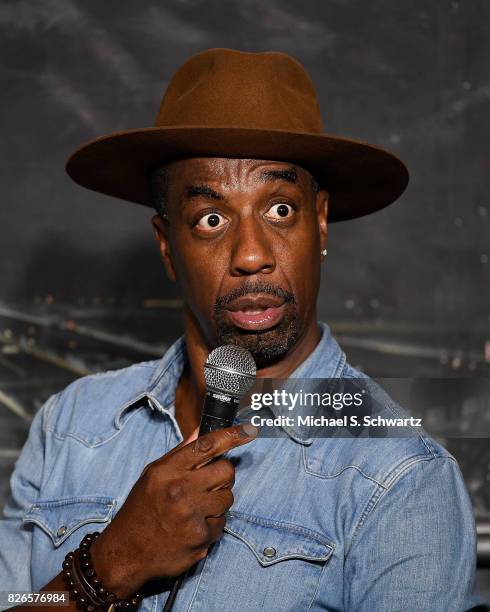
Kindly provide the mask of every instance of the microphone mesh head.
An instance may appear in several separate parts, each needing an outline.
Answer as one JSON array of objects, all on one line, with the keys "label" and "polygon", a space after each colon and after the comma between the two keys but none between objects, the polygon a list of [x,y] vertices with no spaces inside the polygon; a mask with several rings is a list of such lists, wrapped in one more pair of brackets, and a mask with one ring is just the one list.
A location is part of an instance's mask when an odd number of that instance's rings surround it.
[{"label": "microphone mesh head", "polygon": [[256,370],[256,364],[250,352],[242,347],[234,345],[223,345],[213,350],[209,355],[205,364],[204,369],[205,382],[207,387],[236,397],[240,397],[249,391],[255,382]]}]

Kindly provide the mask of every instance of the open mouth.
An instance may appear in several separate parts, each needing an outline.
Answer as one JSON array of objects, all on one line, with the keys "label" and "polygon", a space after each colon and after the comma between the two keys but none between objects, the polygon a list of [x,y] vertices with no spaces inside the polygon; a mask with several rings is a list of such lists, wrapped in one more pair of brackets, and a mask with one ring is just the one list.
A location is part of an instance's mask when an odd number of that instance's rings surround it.
[{"label": "open mouth", "polygon": [[245,330],[260,331],[270,329],[279,323],[284,316],[285,306],[284,300],[275,296],[249,295],[237,299],[227,305],[226,310],[228,319],[236,326]]}]

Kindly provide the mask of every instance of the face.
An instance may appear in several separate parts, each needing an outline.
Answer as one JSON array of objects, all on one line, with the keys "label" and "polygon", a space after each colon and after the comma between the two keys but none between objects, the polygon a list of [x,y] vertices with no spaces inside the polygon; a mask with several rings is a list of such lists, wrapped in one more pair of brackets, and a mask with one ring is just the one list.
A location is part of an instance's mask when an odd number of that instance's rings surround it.
[{"label": "face", "polygon": [[321,251],[325,245],[327,229],[327,192],[314,190],[311,175],[300,167],[282,162],[245,159],[213,158],[192,158],[173,162],[167,166],[169,182],[166,221],[157,215],[152,219],[169,279],[180,283],[184,298],[186,317],[191,317],[209,349],[222,344],[236,344],[246,348],[252,353],[259,367],[274,363],[290,351],[307,331],[316,325],[316,299],[320,281]]}]

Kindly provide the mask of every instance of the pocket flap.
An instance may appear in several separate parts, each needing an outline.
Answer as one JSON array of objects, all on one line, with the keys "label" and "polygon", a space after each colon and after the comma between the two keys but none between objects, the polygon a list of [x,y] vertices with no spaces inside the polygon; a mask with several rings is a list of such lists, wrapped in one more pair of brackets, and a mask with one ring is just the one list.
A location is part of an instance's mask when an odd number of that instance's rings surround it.
[{"label": "pocket flap", "polygon": [[101,496],[87,496],[85,497],[67,498],[48,501],[38,501],[24,514],[23,521],[37,524],[50,536],[55,546],[58,546],[76,530],[87,523],[104,523],[110,521],[116,504],[116,498]]},{"label": "pocket flap", "polygon": [[335,546],[326,540],[322,535],[301,526],[244,514],[231,511],[226,514],[227,523],[224,530],[242,540],[253,552],[261,565],[266,566],[287,559],[302,559],[312,561],[323,562],[328,560],[332,554]]}]

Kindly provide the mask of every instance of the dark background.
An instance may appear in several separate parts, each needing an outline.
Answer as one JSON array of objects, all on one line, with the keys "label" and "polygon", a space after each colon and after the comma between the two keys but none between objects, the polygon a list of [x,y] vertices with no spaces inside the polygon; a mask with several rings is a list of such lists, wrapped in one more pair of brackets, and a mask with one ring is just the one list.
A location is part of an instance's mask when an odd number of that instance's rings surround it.
[{"label": "dark background", "polygon": [[[176,69],[193,53],[215,46],[252,51],[275,50],[289,52],[305,65],[317,87],[327,132],[363,140],[391,149],[407,163],[411,176],[409,188],[396,204],[369,217],[330,226],[328,251],[319,303],[319,317],[329,323],[352,364],[377,377],[488,377],[490,366],[490,227],[488,132],[490,108],[490,3],[486,0],[448,1],[444,0],[214,1],[1,0],[0,5],[0,55],[2,82],[0,93],[0,183],[2,187],[0,217],[0,509],[8,490],[8,479],[34,413],[50,395],[78,376],[160,356],[181,331],[179,292],[166,281],[151,230],[151,210],[82,190],[63,173],[67,156],[84,141],[117,130],[152,125],[167,83]],[[490,451],[487,439],[449,440],[444,441],[460,462],[480,521],[490,518]]]}]

